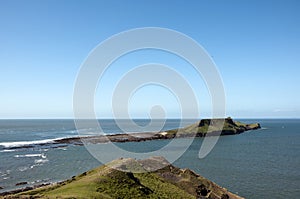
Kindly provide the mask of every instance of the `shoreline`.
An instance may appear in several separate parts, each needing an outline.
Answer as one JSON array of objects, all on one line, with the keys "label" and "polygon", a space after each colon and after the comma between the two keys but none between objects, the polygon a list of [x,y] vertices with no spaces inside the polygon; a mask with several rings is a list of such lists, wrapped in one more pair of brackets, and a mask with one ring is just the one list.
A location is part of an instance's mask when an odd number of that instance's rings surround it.
[{"label": "shoreline", "polygon": [[67,182],[68,182],[75,177],[74,175],[71,179],[59,180],[59,181],[43,183],[41,184],[31,185],[30,187],[27,183],[28,186],[26,186],[14,189],[9,190],[2,192],[0,192],[0,197],[3,197],[9,195],[17,194],[23,192],[34,190],[39,188],[43,188],[48,186],[52,186],[61,185]]}]

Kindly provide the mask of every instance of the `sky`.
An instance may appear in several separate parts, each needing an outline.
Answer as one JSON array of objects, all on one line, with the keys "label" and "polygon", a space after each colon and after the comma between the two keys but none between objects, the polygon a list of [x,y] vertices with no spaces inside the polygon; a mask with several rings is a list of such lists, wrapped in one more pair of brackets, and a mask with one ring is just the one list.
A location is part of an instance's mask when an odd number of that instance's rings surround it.
[{"label": "sky", "polygon": [[[154,27],[168,28],[185,34],[200,44],[213,59],[221,76],[226,96],[226,115],[238,118],[300,118],[300,80],[299,76],[300,68],[300,1],[284,0],[261,1],[257,0],[201,1],[140,1],[136,0],[124,1],[107,1],[35,0],[20,1],[16,0],[0,0],[0,118],[73,118],[73,90],[80,67],[89,54],[97,45],[113,35],[133,28]],[[169,66],[182,75],[194,91],[199,105],[200,117],[210,116],[211,108],[210,94],[202,78],[195,72],[190,64],[173,54],[156,50],[141,50],[122,57],[114,62],[101,78],[95,93],[95,111],[98,117],[108,118],[112,117],[111,105],[114,89],[124,74],[142,64],[153,63],[161,63]],[[138,118],[148,117],[152,110],[158,105],[163,107],[167,118],[180,118],[180,102],[170,90],[154,84],[139,88],[129,100],[128,110],[131,116]]]}]

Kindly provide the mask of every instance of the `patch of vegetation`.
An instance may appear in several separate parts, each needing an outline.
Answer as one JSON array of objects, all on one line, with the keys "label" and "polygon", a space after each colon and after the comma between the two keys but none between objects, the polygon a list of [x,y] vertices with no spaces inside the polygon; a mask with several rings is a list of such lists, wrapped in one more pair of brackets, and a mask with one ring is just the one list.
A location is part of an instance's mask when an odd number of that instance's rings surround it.
[{"label": "patch of vegetation", "polygon": [[221,132],[221,135],[227,135],[238,134],[248,130],[252,130],[260,128],[260,127],[259,123],[249,124],[245,124],[241,122],[231,120],[233,119],[229,117],[228,118],[222,119],[203,119],[199,122],[193,124],[183,128],[175,129],[170,130],[166,131],[168,136],[171,137],[171,136],[175,137],[175,136],[179,137],[192,136],[202,137],[208,135],[213,135],[217,134]]},{"label": "patch of vegetation", "polygon": [[[234,199],[238,199],[241,198],[229,192],[225,189],[206,179],[188,169],[183,169],[177,168],[169,164],[166,160],[161,157],[155,157],[144,160],[124,159],[119,159],[112,162],[105,166],[100,167],[84,173],[64,182],[12,195],[4,196],[6,198],[78,198],[96,198],[113,199],[149,198],[147,199],[168,198],[178,199],[181,198],[189,199],[202,198],[220,198],[224,195],[229,196]],[[148,168],[154,165],[160,164],[165,166],[158,170],[151,172],[145,172],[147,167]],[[140,171],[145,171],[142,173],[134,173],[130,172],[130,168],[138,169]],[[116,168],[122,168],[122,170],[117,170]]]},{"label": "patch of vegetation", "polygon": [[122,199],[139,198],[195,198],[178,187],[165,181],[154,173],[146,173],[134,174],[130,172],[125,172],[109,168],[110,167],[102,167],[91,171],[84,175],[80,175],[74,178],[74,180],[67,181],[58,185],[54,185],[16,194],[15,196],[42,198],[122,198]]}]

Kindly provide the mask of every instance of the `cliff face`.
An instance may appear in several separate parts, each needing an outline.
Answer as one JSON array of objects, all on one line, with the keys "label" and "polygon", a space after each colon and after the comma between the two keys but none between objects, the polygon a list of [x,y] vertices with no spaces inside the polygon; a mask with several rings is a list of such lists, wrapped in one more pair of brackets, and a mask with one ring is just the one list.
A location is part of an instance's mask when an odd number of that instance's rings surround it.
[{"label": "cliff face", "polygon": [[196,123],[180,129],[175,129],[167,131],[166,132],[169,137],[175,136],[176,133],[178,138],[179,137],[185,137],[192,136],[201,137],[205,136],[224,135],[230,135],[239,134],[249,130],[253,130],[261,128],[260,124],[259,123],[247,124],[241,122],[235,121],[228,117],[229,118],[221,119],[203,119]]},{"label": "cliff face", "polygon": [[[153,157],[145,160],[123,159],[118,159],[104,166],[91,170],[64,182],[32,190],[25,192],[21,192],[14,195],[7,195],[3,198],[175,198],[190,198],[233,199],[240,199],[241,197],[231,193],[225,189],[199,175],[188,169],[182,169],[175,167],[161,157]],[[146,172],[149,170],[158,167],[163,168],[152,172]],[[133,173],[132,170],[140,172],[138,173]]]}]

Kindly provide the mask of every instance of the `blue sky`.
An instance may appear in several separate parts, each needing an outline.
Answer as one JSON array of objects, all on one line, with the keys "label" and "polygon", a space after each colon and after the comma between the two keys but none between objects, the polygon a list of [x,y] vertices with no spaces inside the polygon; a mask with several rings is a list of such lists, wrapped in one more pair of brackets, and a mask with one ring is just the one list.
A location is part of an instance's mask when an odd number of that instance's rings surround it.
[{"label": "blue sky", "polygon": [[[81,65],[91,50],[102,41],[115,34],[132,28],[149,27],[160,27],[172,29],[183,33],[194,39],[205,48],[213,58],[223,79],[226,95],[226,114],[238,118],[294,118],[300,116],[300,94],[299,89],[300,55],[300,5],[299,1],[260,1],[256,0],[242,1],[105,1],[76,1],[66,0],[37,1],[29,0],[25,1],[1,0],[0,5],[0,118],[73,118],[72,102],[74,83]],[[169,54],[156,51],[145,51],[131,54],[119,60],[106,74],[95,96],[95,105],[97,114],[102,117],[111,117],[109,99],[112,87],[125,70],[140,64],[152,62],[164,63],[172,66],[186,77],[195,91],[199,102],[201,116],[209,116],[210,108],[209,95],[203,83],[192,72],[184,61]],[[178,105],[174,96],[158,86],[148,86],[136,93],[130,104],[130,111],[133,117],[146,117],[152,105],[158,104],[165,105],[168,117],[178,117]],[[121,65],[126,67],[120,69]]]}]

